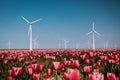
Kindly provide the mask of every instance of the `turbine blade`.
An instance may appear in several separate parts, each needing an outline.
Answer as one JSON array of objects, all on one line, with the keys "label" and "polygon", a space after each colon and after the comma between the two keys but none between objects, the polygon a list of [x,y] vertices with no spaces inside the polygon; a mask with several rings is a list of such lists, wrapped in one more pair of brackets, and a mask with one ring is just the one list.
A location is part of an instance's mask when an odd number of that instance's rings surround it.
[{"label": "turbine blade", "polygon": [[86,34],[87,35],[88,35],[92,33],[92,31],[91,31]]},{"label": "turbine blade", "polygon": [[100,36],[101,36],[101,34],[95,31],[94,32]]},{"label": "turbine blade", "polygon": [[92,30],[94,30],[94,21],[93,23]]},{"label": "turbine blade", "polygon": [[41,19],[41,18],[37,20],[36,20],[30,23],[32,24],[37,22],[43,19]]},{"label": "turbine blade", "polygon": [[24,20],[28,23],[30,23],[27,19],[22,16],[21,16],[23,19]]}]

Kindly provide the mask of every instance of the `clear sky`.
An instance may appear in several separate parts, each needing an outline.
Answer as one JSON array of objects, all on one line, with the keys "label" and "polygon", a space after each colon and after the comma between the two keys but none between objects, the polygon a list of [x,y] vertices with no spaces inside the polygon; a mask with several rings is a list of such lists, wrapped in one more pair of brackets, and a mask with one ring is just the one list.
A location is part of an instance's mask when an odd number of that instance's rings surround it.
[{"label": "clear sky", "polygon": [[95,30],[101,34],[102,35],[101,37],[95,36],[96,48],[103,48],[104,44],[108,44],[108,47],[112,48],[115,46],[119,48],[120,48],[120,0],[0,0],[0,48],[8,48],[8,43],[10,39],[11,43],[11,48],[15,48],[19,49],[24,48],[29,48],[29,43],[28,28],[29,30],[28,24],[20,17],[23,16],[29,20],[29,21],[33,21],[40,18],[44,19],[34,24],[33,25],[32,30],[33,28],[33,39],[35,39],[38,35],[39,47],[40,48],[58,48],[59,41],[61,41],[62,48],[64,47],[63,42],[64,39],[69,41],[68,45],[68,48],[75,48],[76,44],[78,44],[80,49],[81,48],[88,48],[88,40],[90,40],[91,45],[92,43],[92,35],[90,35],[86,36],[86,32],[87,33],[91,30],[93,21],[95,24]]}]

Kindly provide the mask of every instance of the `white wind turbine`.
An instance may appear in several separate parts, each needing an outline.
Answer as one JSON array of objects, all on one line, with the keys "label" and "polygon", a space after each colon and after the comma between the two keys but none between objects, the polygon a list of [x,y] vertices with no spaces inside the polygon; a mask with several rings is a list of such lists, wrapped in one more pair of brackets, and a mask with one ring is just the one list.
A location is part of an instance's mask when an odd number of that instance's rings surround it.
[{"label": "white wind turbine", "polygon": [[70,41],[64,40],[64,45],[66,50],[67,49],[67,45],[69,42]]},{"label": "white wind turbine", "polygon": [[11,41],[9,40],[8,44],[8,48],[11,49]]},{"label": "white wind turbine", "polygon": [[29,25],[28,35],[30,36],[30,46],[29,50],[32,50],[32,24],[37,22],[43,19],[40,19],[30,22],[25,18],[22,16],[22,17]]},{"label": "white wind turbine", "polygon": [[37,48],[38,48],[38,42],[37,41],[38,37],[36,37],[33,41],[34,49]]},{"label": "white wind turbine", "polygon": [[88,33],[86,34],[88,35],[92,33],[92,48],[95,49],[95,33],[100,36],[102,35],[96,31],[95,32],[94,25],[94,21],[93,23],[92,30]]},{"label": "white wind turbine", "polygon": [[79,44],[76,42],[76,49],[80,48],[79,47]]}]

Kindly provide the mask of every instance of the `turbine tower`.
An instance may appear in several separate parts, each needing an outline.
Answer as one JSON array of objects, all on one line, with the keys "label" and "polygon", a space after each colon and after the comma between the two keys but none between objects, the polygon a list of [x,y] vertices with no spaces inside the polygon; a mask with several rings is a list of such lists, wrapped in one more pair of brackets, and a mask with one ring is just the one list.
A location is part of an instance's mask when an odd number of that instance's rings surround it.
[{"label": "turbine tower", "polygon": [[37,20],[30,22],[25,18],[22,16],[23,20],[25,20],[29,25],[28,35],[30,36],[30,45],[29,50],[32,50],[32,24],[37,22],[43,19],[41,19],[41,18]]},{"label": "turbine tower", "polygon": [[8,48],[11,49],[11,41],[9,40],[8,44]]},{"label": "turbine tower", "polygon": [[36,37],[33,41],[34,49],[38,49],[38,41],[37,43],[38,37]]},{"label": "turbine tower", "polygon": [[102,35],[96,31],[95,32],[94,25],[94,21],[93,23],[92,30],[88,33],[86,34],[88,35],[92,33],[92,48],[95,49],[95,33],[100,36]]},{"label": "turbine tower", "polygon": [[67,49],[67,45],[69,42],[70,41],[64,40],[64,45],[66,50]]},{"label": "turbine tower", "polygon": [[79,45],[80,44],[76,43],[76,49],[79,49]]}]

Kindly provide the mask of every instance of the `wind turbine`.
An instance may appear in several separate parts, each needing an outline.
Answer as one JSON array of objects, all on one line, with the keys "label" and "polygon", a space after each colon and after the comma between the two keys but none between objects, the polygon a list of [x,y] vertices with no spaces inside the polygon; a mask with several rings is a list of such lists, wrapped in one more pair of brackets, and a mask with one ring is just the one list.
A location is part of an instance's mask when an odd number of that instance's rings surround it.
[{"label": "wind turbine", "polygon": [[93,23],[92,30],[88,33],[86,34],[88,35],[92,33],[92,48],[95,49],[95,33],[100,36],[102,35],[96,31],[95,32],[94,25],[94,21]]},{"label": "wind turbine", "polygon": [[8,43],[8,48],[11,49],[11,44],[10,39]]},{"label": "wind turbine", "polygon": [[64,45],[66,50],[67,49],[67,45],[69,42],[70,41],[64,40]]},{"label": "wind turbine", "polygon": [[76,49],[80,48],[79,47],[79,44],[76,42]]},{"label": "wind turbine", "polygon": [[38,42],[37,41],[38,37],[36,37],[33,41],[34,49],[37,48],[38,48]]},{"label": "wind turbine", "polygon": [[104,48],[107,49],[108,49],[108,43],[107,41],[104,45]]},{"label": "wind turbine", "polygon": [[41,18],[37,20],[30,22],[25,18],[22,16],[23,20],[25,20],[29,25],[28,35],[30,36],[30,46],[29,50],[32,50],[32,24],[37,22],[43,19],[41,19]]}]

